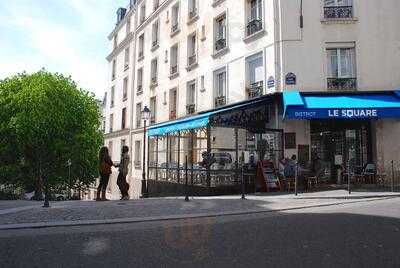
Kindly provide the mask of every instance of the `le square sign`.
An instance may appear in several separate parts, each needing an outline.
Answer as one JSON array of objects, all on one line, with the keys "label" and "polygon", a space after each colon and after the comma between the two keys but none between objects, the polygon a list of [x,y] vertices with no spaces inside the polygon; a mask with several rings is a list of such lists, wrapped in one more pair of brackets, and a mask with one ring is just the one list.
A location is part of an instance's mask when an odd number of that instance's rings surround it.
[{"label": "le square sign", "polygon": [[287,111],[287,115],[289,118],[302,119],[370,119],[382,117],[386,117],[391,116],[392,112],[388,110],[370,109],[290,109]]}]

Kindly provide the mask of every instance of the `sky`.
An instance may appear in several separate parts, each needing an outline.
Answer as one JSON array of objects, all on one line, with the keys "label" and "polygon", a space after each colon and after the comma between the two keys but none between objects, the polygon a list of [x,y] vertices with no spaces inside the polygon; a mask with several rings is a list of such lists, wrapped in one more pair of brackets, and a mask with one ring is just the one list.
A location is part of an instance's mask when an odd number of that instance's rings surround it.
[{"label": "sky", "polygon": [[116,11],[118,7],[126,7],[130,0],[0,0],[0,79],[25,71],[29,73],[35,72],[43,68],[51,72],[58,72],[71,77],[82,88],[94,93],[101,100],[108,83],[108,65],[105,59],[109,52],[110,45],[107,36],[112,31],[116,21]]}]

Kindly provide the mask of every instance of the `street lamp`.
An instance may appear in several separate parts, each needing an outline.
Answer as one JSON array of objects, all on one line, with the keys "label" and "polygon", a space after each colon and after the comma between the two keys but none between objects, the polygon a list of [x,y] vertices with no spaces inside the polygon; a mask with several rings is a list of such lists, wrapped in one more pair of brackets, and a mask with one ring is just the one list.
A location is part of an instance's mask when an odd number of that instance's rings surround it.
[{"label": "street lamp", "polygon": [[146,106],[145,106],[143,110],[141,112],[141,119],[144,120],[143,143],[143,162],[142,169],[143,167],[142,178],[142,191],[141,189],[142,194],[141,198],[147,198],[148,196],[148,191],[146,179],[146,166],[145,162],[146,148],[146,126],[147,120],[149,120],[151,113],[150,109]]}]

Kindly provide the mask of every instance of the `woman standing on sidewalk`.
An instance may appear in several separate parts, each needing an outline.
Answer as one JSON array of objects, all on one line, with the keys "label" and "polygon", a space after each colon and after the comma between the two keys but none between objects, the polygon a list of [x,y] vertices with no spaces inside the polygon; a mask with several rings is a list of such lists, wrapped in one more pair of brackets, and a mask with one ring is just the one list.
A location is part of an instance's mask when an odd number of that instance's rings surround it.
[{"label": "woman standing on sidewalk", "polygon": [[[96,201],[106,201],[106,190],[112,170],[111,169],[113,165],[113,163],[109,155],[109,152],[107,147],[103,147],[100,149],[99,156],[99,167],[100,181],[99,185],[97,189],[97,194]],[[100,196],[100,192],[101,194],[101,199]]]},{"label": "woman standing on sidewalk", "polygon": [[123,146],[122,149],[120,164],[118,165],[119,169],[119,172],[117,180],[117,184],[121,192],[121,200],[129,200],[129,196],[128,192],[129,188],[129,185],[126,180],[126,176],[128,175],[129,170],[128,168],[130,160],[129,153],[129,147],[127,146]]}]

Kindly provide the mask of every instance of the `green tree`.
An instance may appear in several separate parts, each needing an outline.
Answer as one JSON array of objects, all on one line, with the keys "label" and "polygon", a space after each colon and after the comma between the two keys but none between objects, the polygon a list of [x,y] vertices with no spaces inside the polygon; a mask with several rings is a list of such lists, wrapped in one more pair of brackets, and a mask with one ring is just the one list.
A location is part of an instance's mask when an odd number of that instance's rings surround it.
[{"label": "green tree", "polygon": [[[34,185],[38,181],[45,179],[49,185],[54,187],[65,186],[74,187],[75,185],[86,186],[92,183],[98,175],[97,164],[97,153],[103,141],[103,136],[100,130],[100,115],[98,105],[93,95],[77,87],[76,83],[69,78],[43,70],[30,75],[23,73],[0,81],[0,183],[18,186]],[[71,160],[70,174],[67,164]]]}]

